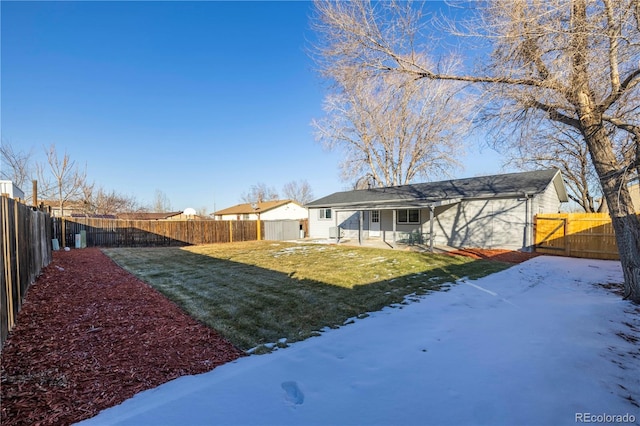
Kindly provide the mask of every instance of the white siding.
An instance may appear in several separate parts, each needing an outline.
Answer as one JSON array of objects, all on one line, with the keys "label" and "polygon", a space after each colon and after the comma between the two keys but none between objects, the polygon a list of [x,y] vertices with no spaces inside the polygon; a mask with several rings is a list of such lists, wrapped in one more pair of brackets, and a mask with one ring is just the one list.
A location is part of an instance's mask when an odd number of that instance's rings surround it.
[{"label": "white siding", "polygon": [[331,210],[331,219],[320,219],[320,210],[326,209],[309,208],[309,236],[312,238],[329,238],[329,228],[339,226],[342,230],[342,238],[349,239],[358,239],[359,223],[359,211],[339,211]]},{"label": "white siding", "polygon": [[301,206],[294,203],[289,203],[267,211],[261,214],[260,217],[261,220],[293,220],[306,219],[308,215],[307,209]]},{"label": "white siding", "polygon": [[552,181],[542,194],[537,195],[534,200],[534,214],[541,213],[559,213],[561,204],[554,184]]},{"label": "white siding", "polygon": [[335,213],[333,210],[331,219],[320,219],[320,209],[316,208],[309,208],[309,237],[314,238],[329,238],[329,228],[335,225]]},{"label": "white siding", "polygon": [[220,215],[216,215],[216,219],[219,220],[238,220],[238,216],[240,221],[241,220],[257,220],[258,218],[257,214],[252,214],[247,215],[243,214],[232,214]]},{"label": "white siding", "polygon": [[[308,217],[308,213],[307,209],[294,203],[290,203],[277,207],[260,214],[260,220],[296,220],[305,219]],[[238,220],[238,215],[240,220],[257,220],[259,216],[255,213],[250,213],[248,214],[236,214],[216,215],[216,219],[221,220]]]},{"label": "white siding", "polygon": [[[525,199],[496,199],[494,200],[485,200],[465,201],[454,205],[437,208],[434,230],[436,244],[461,247],[501,248],[517,250],[525,247],[525,230],[527,221],[527,209]],[[529,230],[533,225],[529,223]]]}]

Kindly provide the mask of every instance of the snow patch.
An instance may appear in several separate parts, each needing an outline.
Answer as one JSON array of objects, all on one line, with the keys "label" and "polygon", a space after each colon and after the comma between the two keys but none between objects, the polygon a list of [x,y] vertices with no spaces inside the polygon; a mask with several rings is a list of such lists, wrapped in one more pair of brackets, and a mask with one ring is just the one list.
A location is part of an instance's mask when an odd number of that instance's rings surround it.
[{"label": "snow patch", "polygon": [[324,328],[321,335],[265,355],[246,357],[204,374],[180,378],[144,392],[80,424],[87,425],[148,425],[217,424],[234,425],[275,424],[281,425],[336,424],[428,424],[449,425],[476,424],[575,425],[577,412],[617,415],[632,414],[639,420],[640,372],[640,312],[636,306],[602,287],[601,283],[622,283],[621,263],[541,256],[487,277],[460,282],[449,289],[424,296],[409,295],[406,302],[372,313],[366,318],[336,329]]}]

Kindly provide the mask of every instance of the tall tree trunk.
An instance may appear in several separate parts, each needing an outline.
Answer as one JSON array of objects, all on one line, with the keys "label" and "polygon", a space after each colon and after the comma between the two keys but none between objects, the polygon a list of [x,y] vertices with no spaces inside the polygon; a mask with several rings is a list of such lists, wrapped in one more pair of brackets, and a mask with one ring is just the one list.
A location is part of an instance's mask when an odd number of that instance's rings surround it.
[{"label": "tall tree trunk", "polygon": [[59,183],[58,193],[59,199],[59,205],[60,217],[63,217],[64,215],[64,210],[63,212],[64,205],[62,191],[62,185],[63,184]]},{"label": "tall tree trunk", "polygon": [[589,147],[590,153],[601,183],[604,197],[607,203],[615,232],[617,245],[625,281],[625,297],[640,304],[640,221],[636,215],[632,200],[628,189],[624,171],[620,170],[620,166],[612,150],[610,141],[603,125],[593,123],[587,127],[585,138]]},{"label": "tall tree trunk", "polygon": [[[616,234],[616,238],[621,262],[625,279],[625,297],[635,302],[640,304],[640,222],[635,214],[629,214],[625,216],[616,217],[611,212],[613,224]],[[626,187],[624,191],[628,194]]]},{"label": "tall tree trunk", "polygon": [[589,83],[589,75],[587,59],[589,28],[587,24],[587,0],[573,0],[571,20],[572,34],[572,68],[571,72],[572,102],[578,113],[580,130],[583,134],[602,187],[603,193],[609,208],[624,276],[625,297],[640,304],[640,226],[627,185],[626,172],[613,152],[613,145],[604,125],[601,108],[597,105],[595,96]]}]

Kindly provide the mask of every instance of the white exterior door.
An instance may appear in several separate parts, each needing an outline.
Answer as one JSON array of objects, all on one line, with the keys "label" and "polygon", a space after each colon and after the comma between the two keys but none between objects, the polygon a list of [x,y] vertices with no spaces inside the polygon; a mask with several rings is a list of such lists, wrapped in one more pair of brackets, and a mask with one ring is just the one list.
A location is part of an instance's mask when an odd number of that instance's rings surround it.
[{"label": "white exterior door", "polygon": [[369,224],[369,236],[372,237],[379,237],[380,235],[380,211],[378,210],[373,210],[369,212],[370,223]]}]

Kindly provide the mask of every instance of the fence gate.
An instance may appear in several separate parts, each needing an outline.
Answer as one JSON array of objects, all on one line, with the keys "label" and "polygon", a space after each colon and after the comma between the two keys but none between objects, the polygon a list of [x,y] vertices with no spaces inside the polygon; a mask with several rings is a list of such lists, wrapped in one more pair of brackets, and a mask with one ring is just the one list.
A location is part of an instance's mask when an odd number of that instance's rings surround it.
[{"label": "fence gate", "polygon": [[538,214],[535,219],[536,233],[536,251],[542,253],[576,257],[600,259],[619,259],[614,230],[609,215],[604,213],[560,213],[556,214]]},{"label": "fence gate", "polygon": [[567,225],[567,217],[546,217],[542,215],[536,215],[535,232],[535,236],[536,252],[551,254],[564,255],[567,249],[565,235],[566,237]]}]

